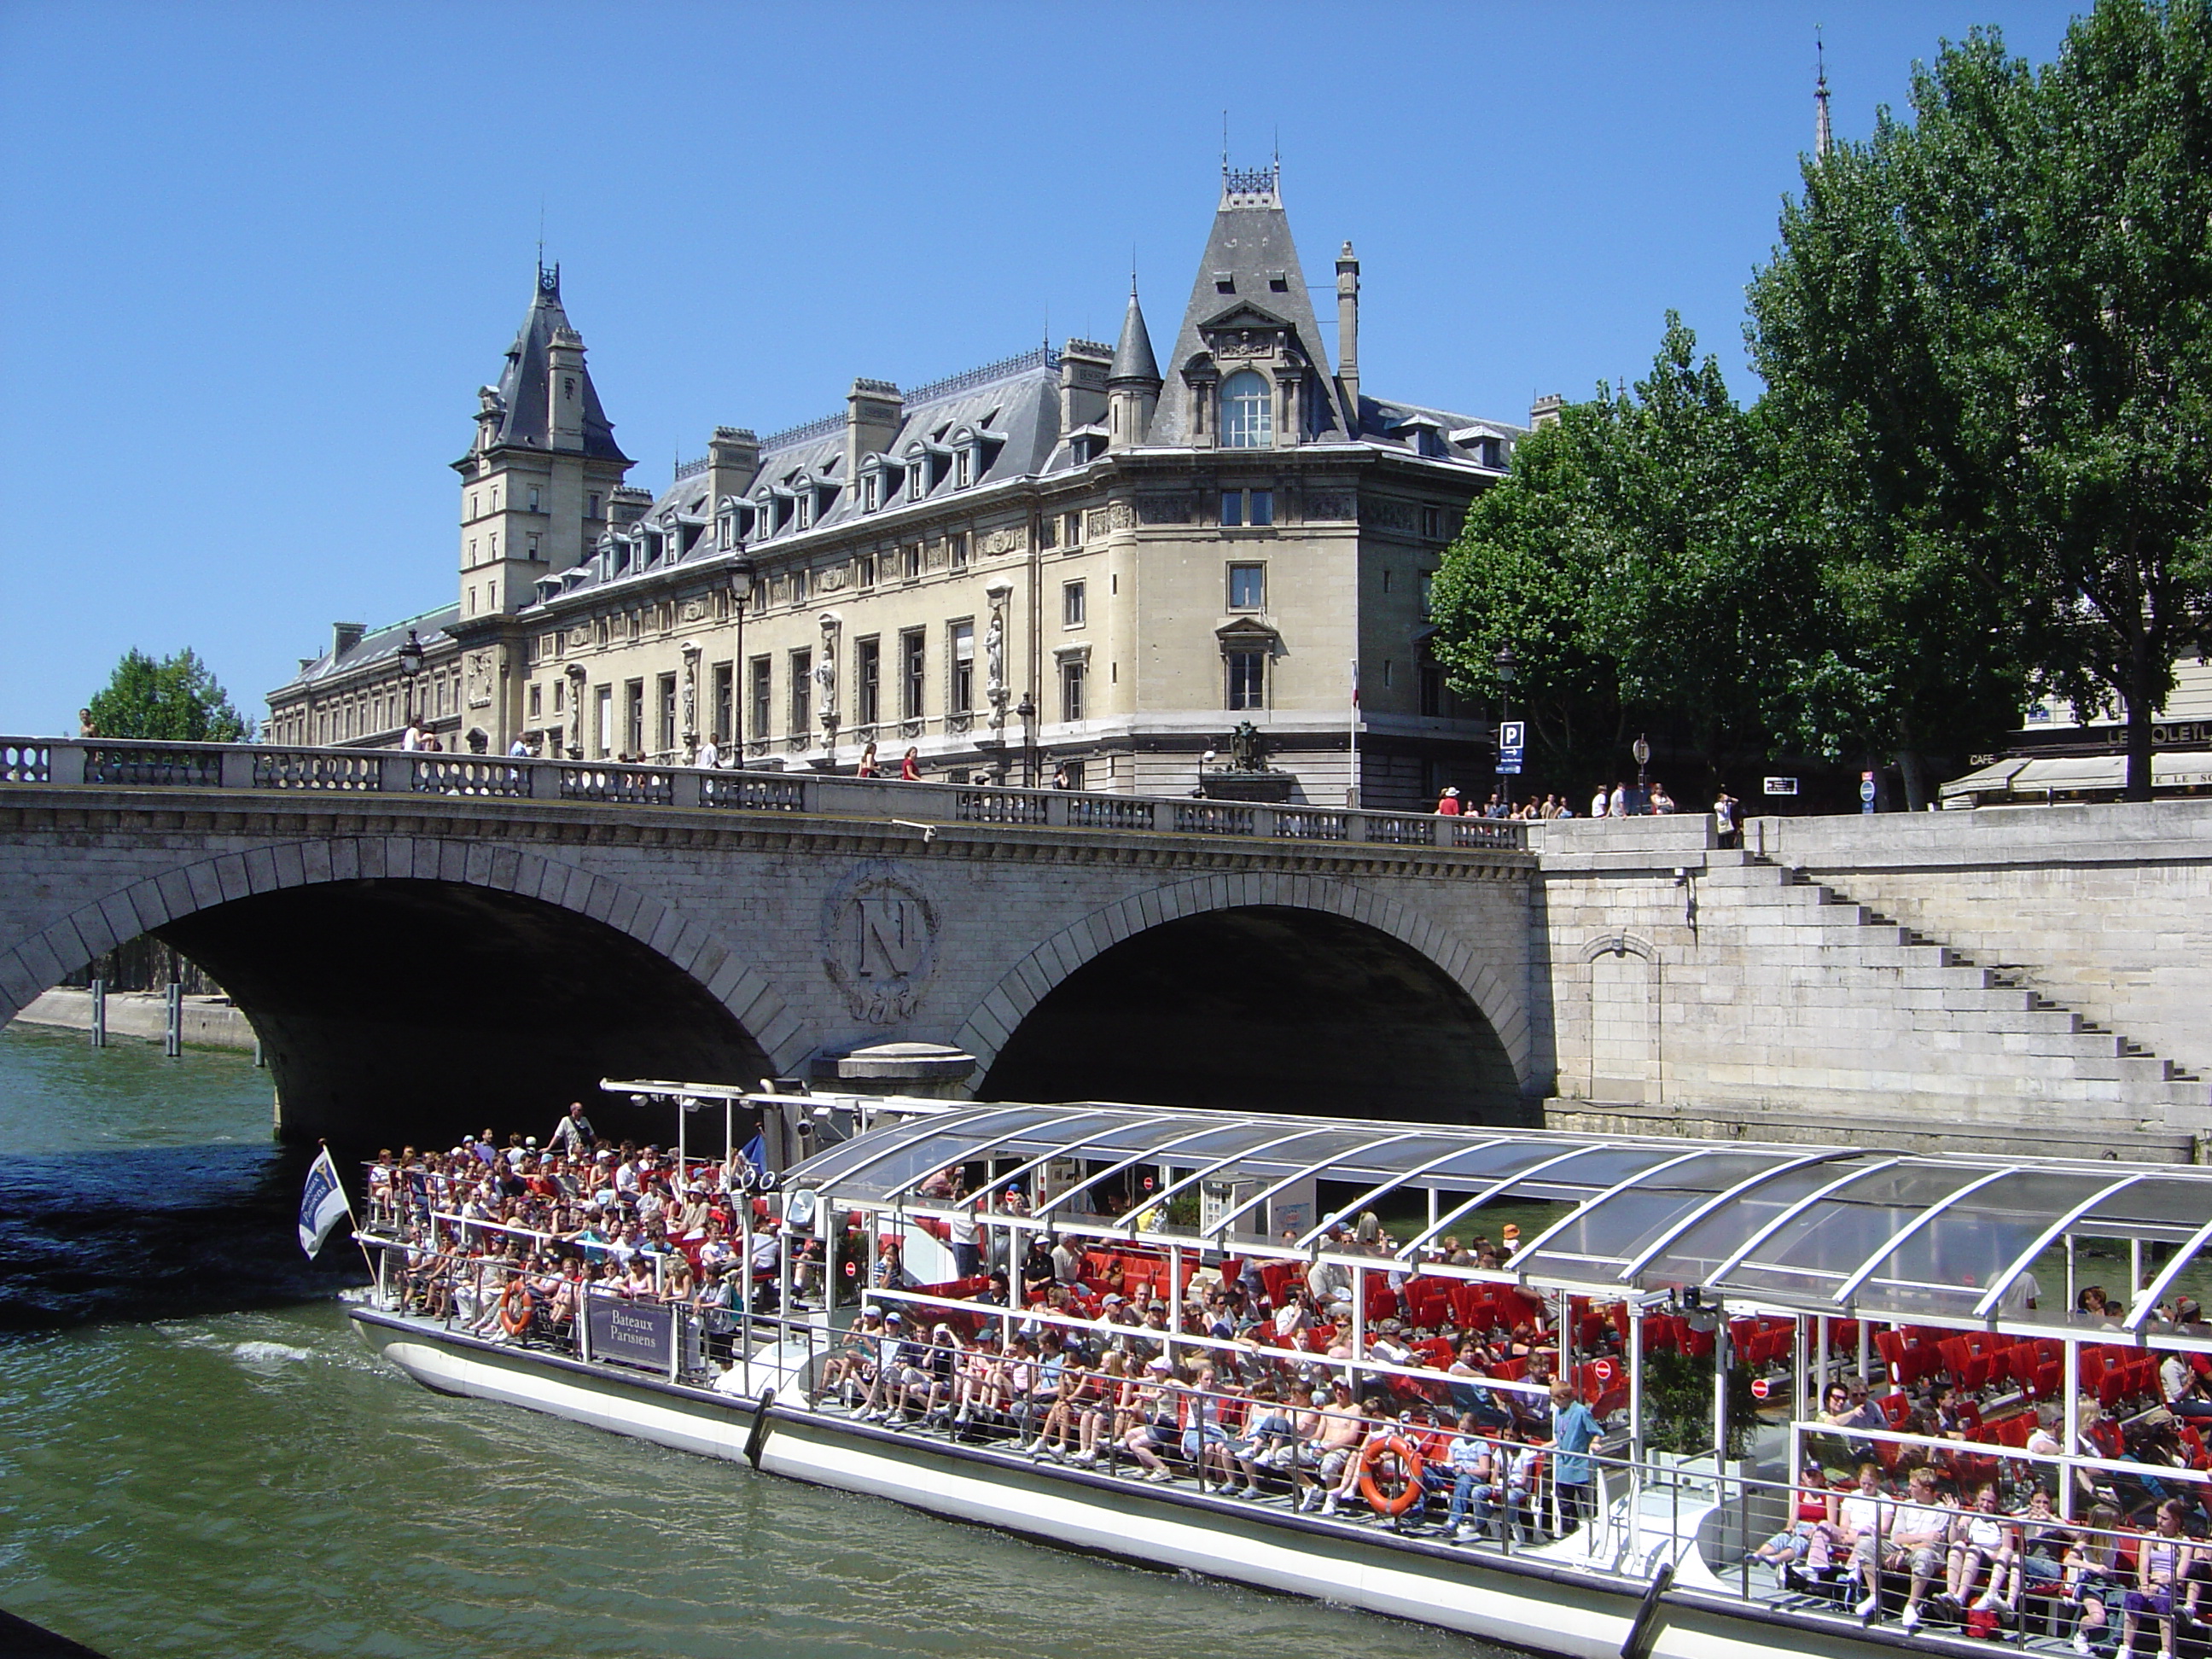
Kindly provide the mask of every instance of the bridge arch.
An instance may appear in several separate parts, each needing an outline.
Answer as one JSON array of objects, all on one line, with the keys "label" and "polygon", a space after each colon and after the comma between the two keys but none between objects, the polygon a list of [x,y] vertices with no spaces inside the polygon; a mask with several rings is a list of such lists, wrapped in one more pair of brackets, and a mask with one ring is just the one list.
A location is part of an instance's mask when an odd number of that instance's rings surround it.
[{"label": "bridge arch", "polygon": [[[210,857],[126,884],[0,953],[0,1024],[46,989],[129,939],[156,933],[198,961],[232,994],[261,1036],[276,1079],[286,1133],[359,1139],[552,1118],[548,1093],[590,1088],[607,1072],[748,1081],[797,1067],[809,1048],[801,1022],[773,985],[706,927],[621,882],[536,852],[474,841],[395,835],[289,840]],[[417,1054],[411,1079],[393,1048],[428,1030],[448,1034]],[[388,1092],[411,1087],[436,1109],[413,1112]],[[642,1018],[657,1040],[617,1040]],[[319,991],[306,985],[318,965],[327,970]]]},{"label": "bridge arch", "polygon": [[[974,1010],[956,1041],[979,1059],[980,1092],[988,1097],[1121,1097],[1148,1086],[1140,1097],[1185,1103],[1357,1110],[1364,1115],[1517,1121],[1528,1114],[1537,1068],[1517,956],[1484,949],[1418,909],[1346,881],[1270,872],[1200,878],[1152,889],[1099,909],[1045,940],[1003,975]],[[1168,1026],[1183,1026],[1186,1084],[1126,1062],[1127,1048],[1160,1036]],[[1256,1044],[1238,1076],[1210,1063],[1220,1046],[1249,1033]],[[1067,1060],[1069,1052],[1113,1048],[1126,1063],[1088,1066]],[[1197,1054],[1188,1035],[1209,1019],[1218,1034]],[[1127,1023],[1116,1043],[1112,1018]]]}]

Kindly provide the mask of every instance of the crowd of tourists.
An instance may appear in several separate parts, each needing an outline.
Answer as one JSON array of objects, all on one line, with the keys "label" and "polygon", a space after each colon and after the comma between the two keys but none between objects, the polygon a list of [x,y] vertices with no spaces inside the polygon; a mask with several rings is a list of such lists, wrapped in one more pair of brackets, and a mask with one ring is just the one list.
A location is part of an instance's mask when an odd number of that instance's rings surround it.
[{"label": "crowd of tourists", "polygon": [[[369,1226],[406,1244],[393,1293],[406,1308],[492,1340],[574,1350],[577,1315],[592,1295],[674,1305],[702,1332],[688,1380],[742,1391],[737,1348],[745,1320],[859,1304],[805,1378],[810,1404],[887,1429],[982,1443],[1082,1469],[1466,1540],[1522,1542],[1571,1533],[1593,1512],[1606,1422],[1623,1413],[1629,1328],[1619,1311],[1425,1271],[1434,1262],[1497,1272],[1519,1247],[1516,1228],[1439,1238],[1426,1263],[1401,1261],[1399,1242],[1372,1213],[1331,1231],[1316,1261],[1261,1260],[1145,1241],[1163,1217],[1139,1208],[1134,1243],[1106,1246],[1039,1230],[1018,1185],[972,1191],[957,1166],[921,1182],[905,1240],[850,1212],[784,1232],[754,1158],[680,1159],[656,1146],[599,1141],[578,1104],[544,1140],[486,1133],[445,1151],[386,1152],[368,1166]],[[2212,1575],[2212,1508],[2196,1474],[2212,1469],[2197,1425],[2212,1413],[2212,1361],[2130,1359],[2094,1375],[2063,1438],[2045,1342],[1999,1346],[1901,1326],[1877,1333],[1879,1388],[1839,1367],[1814,1409],[1796,1518],[1755,1553],[1783,1592],[1825,1600],[1863,1619],[1993,1629],[2037,1598],[2063,1610],[2076,1651],[2094,1654],[2191,1632]],[[2201,1328],[2197,1304],[2183,1297],[2160,1312],[2162,1328]],[[1739,1321],[1737,1352],[1789,1338]],[[2085,1287],[2075,1322],[2118,1316]],[[2100,1463],[2075,1468],[2063,1505],[2060,1455]],[[908,1266],[923,1253],[946,1264],[923,1279]],[[1686,1328],[1659,1340],[1711,1343]]]},{"label": "crowd of tourists", "polygon": [[[1564,794],[1548,793],[1518,803],[1510,802],[1500,792],[1493,792],[1479,808],[1454,785],[1443,788],[1434,811],[1442,817],[1474,816],[1487,818],[1536,822],[1575,818],[1577,815],[1571,799]],[[1586,816],[1597,818],[1674,815],[1682,810],[1662,782],[1655,780],[1632,785],[1623,782],[1597,787],[1588,803]],[[1723,788],[1717,791],[1712,809],[1724,836],[1735,829],[1741,805]]]}]

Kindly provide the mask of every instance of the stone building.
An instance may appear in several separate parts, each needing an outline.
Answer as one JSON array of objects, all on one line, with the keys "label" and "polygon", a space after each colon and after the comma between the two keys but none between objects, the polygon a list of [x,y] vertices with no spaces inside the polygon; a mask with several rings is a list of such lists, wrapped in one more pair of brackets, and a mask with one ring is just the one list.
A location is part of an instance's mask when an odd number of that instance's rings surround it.
[{"label": "stone building", "polygon": [[270,702],[272,740],[391,745],[415,708],[450,748],[687,763],[710,738],[725,765],[851,769],[871,743],[886,772],[911,748],[924,775],[1148,793],[1188,793],[1234,726],[1249,720],[1291,799],[1337,804],[1356,783],[1367,805],[1425,804],[1442,781],[1484,787],[1492,762],[1485,711],[1459,707],[1426,649],[1425,589],[1472,497],[1504,472],[1521,427],[1377,397],[1363,387],[1358,362],[1359,265],[1348,242],[1335,263],[1335,362],[1322,338],[1273,168],[1227,172],[1211,233],[1164,364],[1133,289],[1117,343],[1067,340],[917,388],[856,379],[840,413],[769,436],[723,427],[658,496],[632,487],[551,270],[544,270],[497,386],[480,390],[475,441],[461,460],[459,603],[373,633],[349,624]]}]

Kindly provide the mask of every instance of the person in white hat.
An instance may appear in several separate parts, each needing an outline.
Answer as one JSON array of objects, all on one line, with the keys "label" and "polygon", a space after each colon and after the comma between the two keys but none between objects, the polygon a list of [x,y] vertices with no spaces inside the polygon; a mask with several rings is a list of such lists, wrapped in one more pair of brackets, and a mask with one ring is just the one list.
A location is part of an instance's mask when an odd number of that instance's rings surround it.
[{"label": "person in white hat", "polygon": [[1459,790],[1455,787],[1445,787],[1443,791],[1435,811],[1438,816],[1459,816],[1462,812]]}]

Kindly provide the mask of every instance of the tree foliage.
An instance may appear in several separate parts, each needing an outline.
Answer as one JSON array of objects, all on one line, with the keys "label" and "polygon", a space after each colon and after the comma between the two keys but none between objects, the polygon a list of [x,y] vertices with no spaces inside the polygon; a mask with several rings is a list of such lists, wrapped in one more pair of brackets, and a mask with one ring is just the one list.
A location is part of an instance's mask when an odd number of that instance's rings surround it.
[{"label": "tree foliage", "polygon": [[252,725],[240,714],[204,662],[189,647],[159,662],[135,647],[120,659],[107,685],[90,699],[88,708],[95,729],[105,737],[178,741],[240,742],[252,735]]},{"label": "tree foliage", "polygon": [[1565,410],[1559,426],[1523,441],[1510,477],[1477,503],[1439,580],[1438,653],[1466,693],[1496,696],[1491,656],[1509,642],[1521,659],[1535,741],[1553,760],[1593,775],[1616,766],[1627,734],[1650,723],[1718,764],[1734,754],[1896,757],[1917,805],[1925,754],[1960,761],[2015,726],[2027,697],[2046,690],[2128,720],[2130,796],[2148,798],[2152,714],[2172,690],[2176,657],[2212,645],[2212,16],[2206,0],[2103,0],[2040,75],[1979,31],[1915,72],[1911,123],[1883,114],[1871,139],[1806,161],[1802,196],[1785,203],[1775,256],[1753,282],[1746,339],[1765,391],[1741,410],[1674,317],[1649,380]]},{"label": "tree foliage", "polygon": [[1778,426],[1836,535],[1825,563],[1839,617],[1870,650],[1841,650],[1810,665],[1798,719],[1810,731],[1911,749],[1935,719],[2005,726],[2029,683],[2128,720],[2130,796],[2148,799],[2151,716],[2172,688],[2172,662],[2212,622],[2212,564],[2205,538],[2212,465],[2205,449],[2212,317],[2212,32],[2203,0],[2107,0],[2070,27],[2057,62],[2039,75],[1980,31],[1915,73],[1911,125],[1883,118],[1872,140],[1807,168],[1803,198],[1786,207],[1777,258],[1753,285],[1751,343]]}]

